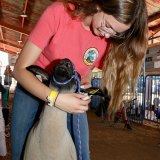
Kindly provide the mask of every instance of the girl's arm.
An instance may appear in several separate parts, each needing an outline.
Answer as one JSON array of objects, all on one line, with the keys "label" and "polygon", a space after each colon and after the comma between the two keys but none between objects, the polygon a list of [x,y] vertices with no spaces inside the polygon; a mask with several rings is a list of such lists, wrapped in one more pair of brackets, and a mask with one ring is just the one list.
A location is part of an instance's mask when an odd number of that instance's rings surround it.
[{"label": "girl's arm", "polygon": [[[31,73],[27,70],[26,71],[26,67],[30,66],[30,65],[34,64],[38,57],[40,56],[42,49],[38,48],[38,47],[28,40],[25,45],[16,63],[13,71],[13,75],[14,77],[24,88],[37,97],[45,101],[47,101],[46,97],[50,95],[51,91],[51,89],[42,83]],[[87,110],[88,110],[88,104],[90,101],[90,99],[84,101],[83,99],[82,101],[83,95],[74,93],[62,93],[58,95],[56,102],[56,106],[65,111],[72,113],[81,113]]]}]

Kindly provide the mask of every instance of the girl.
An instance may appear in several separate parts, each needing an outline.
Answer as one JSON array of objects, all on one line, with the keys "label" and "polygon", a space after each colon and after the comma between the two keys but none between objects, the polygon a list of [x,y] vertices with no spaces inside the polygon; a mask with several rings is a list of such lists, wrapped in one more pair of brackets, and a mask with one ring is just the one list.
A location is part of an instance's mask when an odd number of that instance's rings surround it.
[{"label": "girl", "polygon": [[112,97],[108,111],[113,112],[117,110],[115,106],[119,106],[122,98],[122,93],[130,79],[132,80],[132,84],[134,87],[142,65],[147,46],[147,17],[145,0],[63,0],[59,2],[55,2],[44,11],[37,24],[31,33],[18,59],[14,69],[13,74],[18,83],[15,93],[11,122],[11,160],[20,160],[23,155],[23,149],[28,132],[35,121],[36,115],[41,105],[41,100],[46,102],[48,101],[46,97],[52,97],[50,101],[55,102],[56,107],[68,112],[68,128],[72,133],[76,148],[78,148],[77,137],[74,118],[71,126],[71,113],[82,113],[80,117],[80,130],[82,142],[81,153],[82,151],[82,160],[90,160],[89,148],[88,125],[86,114],[90,100],[83,100],[83,95],[74,93],[64,93],[58,94],[43,84],[28,71],[25,68],[33,64],[38,65],[48,71],[55,65],[55,60],[66,58],[68,58],[75,63],[75,68],[80,74],[82,78],[81,83],[85,89],[90,86],[91,72],[94,67],[103,68],[104,76],[103,81],[104,87],[107,87],[110,96]]}]

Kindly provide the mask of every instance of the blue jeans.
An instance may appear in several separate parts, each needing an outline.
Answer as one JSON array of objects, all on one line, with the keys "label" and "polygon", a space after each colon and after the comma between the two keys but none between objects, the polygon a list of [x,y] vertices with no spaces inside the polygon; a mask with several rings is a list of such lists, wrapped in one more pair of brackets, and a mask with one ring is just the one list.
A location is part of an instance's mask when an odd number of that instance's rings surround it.
[{"label": "blue jeans", "polygon": [[11,121],[11,160],[22,160],[23,158],[23,151],[27,135],[28,135],[29,131],[33,125],[37,118],[41,108],[42,108],[42,101],[30,94],[25,90],[18,84],[15,91],[13,104],[12,108]]},{"label": "blue jeans", "polygon": [[[39,116],[41,110],[44,103],[37,98],[32,95],[25,90],[18,84],[15,91],[14,99],[12,108],[11,123],[11,160],[23,160],[23,152],[27,136],[31,128],[34,124]],[[80,119],[80,125],[82,144],[82,155],[83,159],[81,160],[90,160],[89,155],[88,125],[86,114],[81,114]],[[70,133],[73,131],[72,137],[73,137],[75,143],[76,149],[78,144],[77,140],[77,135],[76,130],[77,128],[75,118],[71,119],[72,118],[71,114],[68,114],[67,123]]]}]

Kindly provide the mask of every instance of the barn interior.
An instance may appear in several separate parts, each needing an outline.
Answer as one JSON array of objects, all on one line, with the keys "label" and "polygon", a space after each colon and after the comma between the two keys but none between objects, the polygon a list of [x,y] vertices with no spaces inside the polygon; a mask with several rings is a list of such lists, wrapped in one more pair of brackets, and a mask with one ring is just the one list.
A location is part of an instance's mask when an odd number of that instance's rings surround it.
[{"label": "barn interior", "polygon": [[[134,93],[130,93],[130,86],[128,86],[128,90],[124,96],[128,110],[127,111],[132,130],[124,126],[123,121],[123,117],[121,117],[116,124],[112,124],[105,119],[105,110],[101,104],[102,100],[100,96],[94,96],[90,104],[90,108],[88,115],[90,130],[90,141],[92,160],[100,160],[104,159],[113,160],[122,160],[120,159],[129,160],[141,160],[139,159],[150,160],[156,156],[158,157],[160,145],[159,131],[160,123],[160,50],[160,0],[146,0],[148,15],[148,48],[142,72],[138,80],[136,89]],[[54,2],[54,0],[1,0],[0,3],[0,70],[1,84],[4,85],[4,74],[6,66],[9,65],[12,71],[17,60],[32,30],[43,12],[46,8],[48,6]],[[17,82],[12,76],[12,83],[7,93],[9,96],[8,100],[6,101],[8,108],[7,114],[11,115],[12,103],[15,89]],[[96,87],[100,87],[102,75],[102,71],[96,68],[93,72],[92,86]],[[0,159],[10,160],[10,139],[9,128],[8,126],[6,135],[7,149],[7,153],[4,157],[0,155]]]}]

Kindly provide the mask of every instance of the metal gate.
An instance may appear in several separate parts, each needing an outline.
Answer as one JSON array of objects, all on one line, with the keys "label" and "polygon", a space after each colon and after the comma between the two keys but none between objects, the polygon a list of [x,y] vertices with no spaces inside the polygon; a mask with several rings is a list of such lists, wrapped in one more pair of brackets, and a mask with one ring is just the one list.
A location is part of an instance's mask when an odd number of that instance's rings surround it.
[{"label": "metal gate", "polygon": [[[127,91],[124,96],[124,100],[126,101],[125,105],[127,113],[128,119],[131,121],[142,124],[144,119],[158,123],[160,123],[160,74],[156,75],[147,75],[145,76],[141,75],[138,80],[136,88],[134,93],[133,94],[130,90],[130,86],[129,85]],[[93,96],[91,103],[91,105],[90,103],[92,109],[96,109],[99,106],[101,99],[99,96]],[[93,79],[92,80],[92,86],[96,87],[100,87],[101,79],[102,78],[95,78]]]},{"label": "metal gate", "polygon": [[154,75],[147,75],[145,78],[145,116],[144,118],[151,121],[158,122],[159,124],[160,120],[160,75],[158,74]]},{"label": "metal gate", "polygon": [[144,115],[144,109],[145,111],[144,104],[144,89],[145,91],[144,84],[144,76],[140,76],[138,80],[136,88],[135,87],[135,91],[134,93],[130,92],[130,87],[129,85],[127,91],[124,96],[124,100],[126,101],[125,105],[128,118],[131,122],[132,121],[142,124],[140,123],[143,123]]}]

